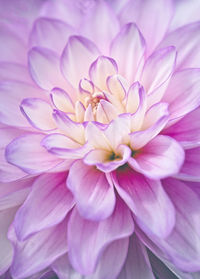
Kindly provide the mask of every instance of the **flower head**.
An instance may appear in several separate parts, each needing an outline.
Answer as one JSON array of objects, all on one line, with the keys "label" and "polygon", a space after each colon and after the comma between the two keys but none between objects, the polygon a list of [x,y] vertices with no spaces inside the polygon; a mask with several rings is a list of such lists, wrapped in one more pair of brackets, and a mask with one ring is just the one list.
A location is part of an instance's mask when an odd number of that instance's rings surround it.
[{"label": "flower head", "polygon": [[[194,14],[199,8],[198,1],[189,2],[172,0],[148,1],[89,0],[31,1],[21,10],[19,1],[10,0],[2,12],[0,58],[0,128],[1,132],[0,175],[0,220],[1,230],[0,273],[15,279],[32,278],[51,278],[52,272],[62,279],[78,278],[91,279],[130,279],[134,275],[136,279],[166,278],[177,275],[181,278],[192,278],[200,269],[199,185],[200,177],[200,127],[199,123],[200,87],[199,43],[200,31],[199,15]],[[190,12],[185,19],[186,11]]]}]

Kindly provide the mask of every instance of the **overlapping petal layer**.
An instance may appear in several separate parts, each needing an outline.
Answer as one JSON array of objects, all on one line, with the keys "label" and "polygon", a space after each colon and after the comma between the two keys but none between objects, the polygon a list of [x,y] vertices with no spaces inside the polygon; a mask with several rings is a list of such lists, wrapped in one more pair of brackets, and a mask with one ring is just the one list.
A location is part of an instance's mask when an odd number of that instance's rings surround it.
[{"label": "overlapping petal layer", "polygon": [[9,0],[4,9],[0,9],[1,20],[0,29],[0,131],[0,275],[15,279],[50,278],[53,271],[61,279],[130,279],[134,276],[138,279],[198,278],[200,270],[199,200],[200,164],[200,136],[199,107],[200,103],[199,16],[195,11],[199,6],[196,1],[156,0],[143,1],[137,0],[118,1],[92,0],[28,1]]}]

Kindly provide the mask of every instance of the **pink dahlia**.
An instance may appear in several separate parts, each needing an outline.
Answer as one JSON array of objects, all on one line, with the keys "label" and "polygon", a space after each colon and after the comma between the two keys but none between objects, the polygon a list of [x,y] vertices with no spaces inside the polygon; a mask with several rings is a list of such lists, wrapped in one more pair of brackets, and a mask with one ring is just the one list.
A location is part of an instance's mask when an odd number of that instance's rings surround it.
[{"label": "pink dahlia", "polygon": [[192,279],[200,278],[200,103],[200,2],[196,0],[189,1],[183,0],[106,0],[28,0],[1,0],[0,47],[0,205],[0,278],[27,279],[49,278],[70,279],[167,279],[171,278]]}]

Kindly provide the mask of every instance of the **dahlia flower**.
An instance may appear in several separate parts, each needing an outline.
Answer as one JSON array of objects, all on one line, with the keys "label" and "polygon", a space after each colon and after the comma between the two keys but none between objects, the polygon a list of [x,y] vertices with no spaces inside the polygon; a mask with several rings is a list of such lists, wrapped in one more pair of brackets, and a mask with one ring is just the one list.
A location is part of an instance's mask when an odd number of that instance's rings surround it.
[{"label": "dahlia flower", "polygon": [[68,279],[166,279],[172,278],[191,279],[200,278],[200,110],[200,2],[196,0],[124,0],[53,0],[1,1],[0,46],[0,227],[0,278],[27,279],[51,278]]}]

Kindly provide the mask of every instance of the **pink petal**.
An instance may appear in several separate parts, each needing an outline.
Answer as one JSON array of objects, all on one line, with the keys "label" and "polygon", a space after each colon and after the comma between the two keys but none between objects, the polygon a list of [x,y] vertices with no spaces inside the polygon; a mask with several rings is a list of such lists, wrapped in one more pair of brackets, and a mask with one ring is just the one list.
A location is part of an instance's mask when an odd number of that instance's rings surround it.
[{"label": "pink petal", "polygon": [[180,145],[172,138],[163,135],[159,135],[152,140],[142,149],[141,153],[136,156],[136,158],[130,158],[128,161],[129,165],[135,170],[139,172],[152,179],[162,179],[166,177],[174,175],[178,173],[184,161],[184,152]]},{"label": "pink petal", "polygon": [[7,146],[6,151],[6,158],[8,162],[20,168],[27,173],[32,174],[36,174],[41,173],[50,169],[58,165],[62,160],[57,158],[53,155],[47,152],[45,148],[40,145],[40,143],[44,136],[41,134],[35,134],[32,133],[19,137],[14,140]]},{"label": "pink petal", "polygon": [[99,46],[101,51],[104,53],[108,53],[109,45],[109,44],[112,39],[117,33],[119,30],[119,24],[118,19],[111,8],[108,6],[107,2],[103,1],[97,1],[93,6],[88,12],[83,22],[82,21],[81,30],[82,34],[93,41]]},{"label": "pink petal", "polygon": [[88,276],[85,277],[88,279],[116,279],[119,273],[123,266],[126,259],[128,247],[129,239],[128,237],[119,240],[113,241],[105,250],[101,256],[101,257],[97,265],[96,269],[94,273]]},{"label": "pink petal", "polygon": [[190,187],[183,183],[175,179],[168,179],[162,181],[165,189],[176,208],[176,223],[173,231],[170,236],[164,240],[155,239],[155,242],[166,254],[171,260],[176,267],[184,271],[189,272],[194,272],[199,270],[200,264],[200,238],[199,231],[200,233],[199,213],[200,207],[199,200],[198,196],[194,193]]},{"label": "pink petal", "polygon": [[126,168],[121,170],[117,170],[112,176],[113,181],[117,190],[119,194],[124,200],[130,208],[134,214],[137,221],[142,230],[148,233],[156,235],[161,238],[164,238],[170,234],[174,226],[175,220],[175,213],[174,208],[171,202],[162,187],[161,183],[158,181],[149,180],[143,176],[136,173],[129,168]]},{"label": "pink petal", "polygon": [[89,74],[90,78],[95,86],[102,90],[107,90],[107,82],[106,82],[108,77],[116,74],[118,70],[116,62],[112,59],[108,57],[104,56],[100,56],[93,62],[89,70]]},{"label": "pink petal", "polygon": [[29,52],[29,57],[28,55],[29,63],[29,68],[31,75],[34,80],[40,87],[44,89],[49,90],[53,89],[55,87],[65,87],[67,83],[60,72],[59,61],[59,56],[53,51],[49,49],[40,47],[33,47]]},{"label": "pink petal", "polygon": [[83,276],[79,273],[74,270],[71,266],[68,259],[68,255],[66,252],[66,254],[57,259],[52,265],[52,267],[55,272],[59,278],[60,279],[66,279],[66,276],[73,278],[73,277],[77,279],[83,279]]},{"label": "pink petal", "polygon": [[10,126],[22,127],[26,127],[31,126],[23,115],[20,110],[20,104],[24,98],[27,98],[27,91],[29,95],[29,97],[44,97],[45,100],[46,98],[44,92],[38,88],[33,86],[26,83],[13,81],[8,81],[4,82],[1,82],[0,87],[0,106],[1,116],[0,120],[1,122]]},{"label": "pink petal", "polygon": [[9,233],[9,238],[14,245],[14,257],[11,268],[11,274],[15,279],[23,278],[27,278],[31,275],[46,268],[59,257],[64,254],[67,250],[67,236],[66,238],[67,230],[67,223],[65,219],[63,222],[58,225],[48,229],[40,231],[40,232],[32,236],[26,241],[17,241],[15,233],[13,226]]},{"label": "pink petal", "polygon": [[168,128],[164,130],[164,133],[176,139],[182,146],[186,148],[190,148],[195,147],[200,145],[200,127],[199,123],[200,115],[200,108],[196,108],[198,109],[192,111],[184,116],[181,120],[176,123]]},{"label": "pink petal", "polygon": [[[57,174],[46,174],[39,177],[33,184],[32,189],[28,197],[25,202],[20,208],[17,212],[14,223],[15,230],[17,238],[21,241],[25,240],[33,234],[47,228],[51,227],[60,223],[64,219],[66,215],[73,206],[73,199],[72,195],[66,188],[66,174],[62,173]],[[39,207],[39,214],[36,213]]]},{"label": "pink petal", "polygon": [[70,37],[61,57],[61,68],[64,75],[67,80],[76,88],[78,87],[79,83],[79,82],[82,78],[87,77],[87,74],[91,63],[96,59],[99,54],[98,50],[93,42],[83,37],[79,36],[74,36]]},{"label": "pink petal", "polygon": [[119,67],[119,73],[131,82],[135,81],[135,76],[137,72],[139,65],[143,63],[143,57],[145,49],[145,43],[144,39],[142,35],[135,24],[131,23],[129,23],[122,27],[122,28],[116,37],[113,41],[111,45],[110,54],[116,61]]},{"label": "pink petal", "polygon": [[30,43],[32,47],[37,46],[47,48],[53,50],[59,54],[62,52],[68,40],[69,36],[71,36],[75,32],[71,26],[60,20],[53,19],[42,17],[37,19],[34,23],[34,25],[32,31],[30,35]]},{"label": "pink petal", "polygon": [[[32,180],[26,181],[25,179],[25,184],[22,179],[22,182],[20,181],[9,183],[9,185],[6,183],[0,183],[0,209],[1,211],[18,206],[20,206],[24,202],[28,195],[30,191],[30,188],[32,184]],[[10,192],[6,191],[3,190],[8,188],[9,187]]]},{"label": "pink petal", "polygon": [[[159,48],[171,45],[175,46],[177,50],[177,60],[176,67],[178,70],[186,68],[198,68],[199,66],[199,62],[198,64],[199,59],[200,43],[200,39],[199,32],[200,24],[199,22],[195,22],[182,27],[168,34],[159,46]],[[190,3],[190,7],[194,7],[191,1]]]},{"label": "pink petal", "polygon": [[[117,240],[121,240],[126,238],[132,234],[134,229],[133,221],[128,208],[120,201],[116,206],[115,210],[112,215],[108,218],[100,222],[87,221],[87,220],[81,218],[76,209],[73,210],[69,223],[68,231],[69,251],[69,257],[73,267],[78,271],[83,274],[90,274],[94,271],[103,252],[110,244]],[[76,235],[76,238],[73,236]]]},{"label": "pink petal", "polygon": [[130,240],[129,242],[129,246],[128,253],[125,264],[118,278],[119,279],[132,279],[134,273],[134,277],[138,279],[155,279],[155,278],[151,269],[151,266],[149,261],[147,252],[145,247],[139,239],[138,239],[135,234]]},{"label": "pink petal", "polygon": [[104,219],[110,216],[114,210],[115,202],[115,196],[113,188],[108,182],[104,173],[101,172],[92,167],[86,165],[80,161],[76,161],[70,169],[69,174],[67,181],[67,186],[72,192],[74,196],[76,201],[77,207],[80,213],[84,218],[97,221]]},{"label": "pink petal", "polygon": [[70,264],[68,259],[68,255],[67,254],[59,258],[52,266],[54,271],[56,272],[60,279],[66,279],[66,275],[71,276],[71,278],[80,279],[115,279],[122,267],[126,258],[128,246],[129,238],[125,238],[120,240],[115,241],[109,245],[108,246],[103,253],[100,259],[94,272],[90,275],[84,276],[74,270]]},{"label": "pink petal", "polygon": [[37,129],[46,131],[48,130],[52,130],[56,128],[56,124],[52,116],[53,109],[52,108],[47,102],[41,99],[33,98],[28,98],[23,100],[20,106],[22,112],[33,127],[37,128]]},{"label": "pink petal", "polygon": [[198,69],[188,69],[178,72],[176,72],[171,79],[169,86],[166,91],[162,101],[167,102],[169,103],[169,107],[170,117],[171,120],[176,119],[182,117],[196,108],[200,105],[200,96],[199,92],[200,80],[200,70]]},{"label": "pink petal", "polygon": [[174,47],[166,47],[166,48],[159,50],[155,52],[147,59],[145,63],[140,81],[142,85],[143,85],[145,90],[148,94],[152,94],[152,92],[156,90],[157,91],[153,94],[156,94],[156,99],[155,103],[160,101],[166,89],[167,84],[168,86],[169,79],[174,71],[176,59],[176,51]]},{"label": "pink petal", "polygon": [[122,24],[130,22],[135,22],[143,34],[147,44],[148,50],[150,54],[157,44],[161,41],[165,34],[167,30],[170,23],[173,12],[173,3],[171,0],[167,0],[155,1],[156,0],[144,1],[137,0],[133,2],[129,1],[124,7],[120,14],[120,20]]},{"label": "pink petal", "polygon": [[200,164],[200,147],[195,148],[186,150],[185,151],[185,160],[183,165],[179,173],[176,175],[174,176],[180,179],[197,182],[200,182],[200,174],[199,170]]},{"label": "pink petal", "polygon": [[59,88],[54,88],[51,92],[51,96],[53,104],[54,104],[57,109],[62,111],[64,112],[73,113],[74,111],[74,105],[72,100],[69,94],[63,90]]}]

